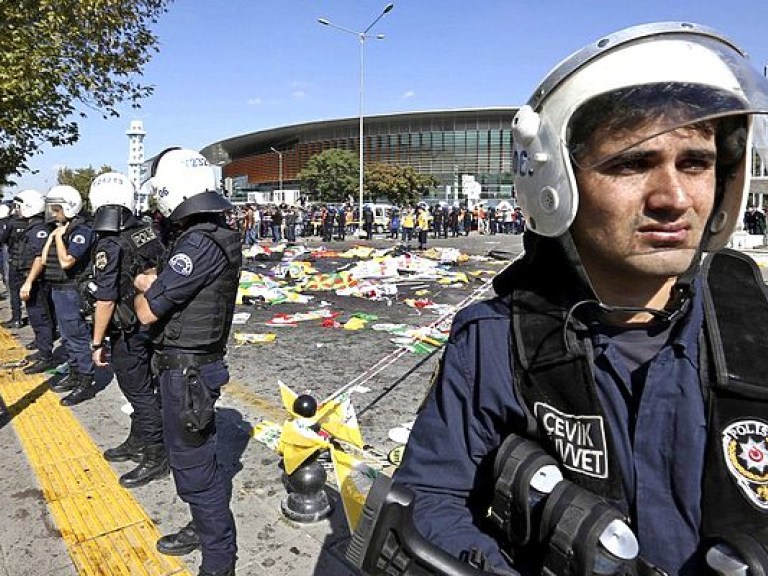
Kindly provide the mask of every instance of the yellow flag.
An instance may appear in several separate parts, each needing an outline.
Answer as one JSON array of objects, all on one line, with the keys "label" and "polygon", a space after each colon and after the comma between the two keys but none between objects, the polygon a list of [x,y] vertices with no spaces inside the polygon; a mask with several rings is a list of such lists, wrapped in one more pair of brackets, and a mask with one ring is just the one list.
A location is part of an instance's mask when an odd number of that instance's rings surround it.
[{"label": "yellow flag", "polygon": [[294,417],[297,415],[293,411],[293,406],[296,399],[299,396],[293,391],[285,384],[282,381],[278,380],[279,390],[283,405],[288,414]]},{"label": "yellow flag", "polygon": [[330,443],[311,429],[310,424],[306,419],[297,419],[284,422],[278,444],[278,450],[283,456],[285,469],[288,474],[292,473],[308,458],[320,450],[330,448]]},{"label": "yellow flag", "polygon": [[331,401],[326,405],[322,406],[319,412],[318,421],[324,430],[328,432],[333,438],[350,443],[360,448],[364,445],[358,421],[349,394],[344,394],[339,398]]},{"label": "yellow flag", "polygon": [[351,532],[355,530],[360,518],[367,495],[374,480],[379,473],[370,466],[341,450],[332,450],[331,452],[338,487],[347,521]]}]

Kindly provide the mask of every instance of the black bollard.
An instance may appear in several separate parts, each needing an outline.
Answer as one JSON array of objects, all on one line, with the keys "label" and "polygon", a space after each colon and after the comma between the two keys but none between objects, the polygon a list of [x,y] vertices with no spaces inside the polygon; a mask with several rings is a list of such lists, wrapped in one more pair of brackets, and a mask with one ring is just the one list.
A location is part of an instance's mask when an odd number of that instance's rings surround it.
[{"label": "black bollard", "polygon": [[[281,502],[281,510],[286,517],[297,522],[306,523],[315,522],[323,519],[330,515],[332,508],[330,501],[325,490],[327,475],[326,471],[318,460],[319,453],[315,453],[303,463],[291,474],[286,474],[286,483],[288,494]],[[313,397],[303,393],[294,400],[293,411],[303,418],[313,418],[317,409],[317,402]]]},{"label": "black bollard", "polygon": [[286,517],[297,522],[308,523],[319,521],[330,515],[332,508],[330,501],[324,488],[327,477],[326,471],[318,460],[318,453],[308,459],[291,474],[286,476],[289,494],[281,501],[281,510]]}]

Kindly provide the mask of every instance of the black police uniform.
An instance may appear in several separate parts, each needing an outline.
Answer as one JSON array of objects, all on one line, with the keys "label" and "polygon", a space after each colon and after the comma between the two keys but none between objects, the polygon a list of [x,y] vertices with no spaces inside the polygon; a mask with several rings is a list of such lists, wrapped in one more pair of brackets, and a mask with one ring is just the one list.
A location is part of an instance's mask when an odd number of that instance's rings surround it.
[{"label": "black police uniform", "polygon": [[83,218],[77,216],[70,221],[69,226],[62,238],[69,255],[76,259],[76,263],[65,271],[61,266],[58,259],[55,241],[52,242],[45,263],[44,280],[50,283],[56,318],[67,355],[70,373],[66,380],[51,386],[54,391],[73,390],[71,394],[62,399],[61,404],[71,406],[79,403],[91,396],[95,369],[90,348],[91,332],[81,312],[82,302],[77,289],[77,281],[90,263],[90,254],[94,238],[92,230]]},{"label": "black police uniform", "polygon": [[[0,278],[3,282],[3,290],[0,294],[0,300],[4,300],[7,298],[6,293],[8,289],[7,262],[7,249],[5,241],[0,240]],[[9,221],[9,217],[0,218],[0,237],[1,237],[8,221]]]},{"label": "black police uniform", "polygon": [[[53,367],[52,353],[53,349],[55,328],[50,285],[39,277],[32,283],[26,304],[27,314],[35,336],[34,344],[38,351],[36,362],[25,369],[26,373],[38,373]],[[14,269],[18,271],[21,286],[26,279],[36,258],[41,256],[50,231],[50,226],[44,220],[42,216],[34,216],[25,220],[26,226],[18,238],[13,241],[10,256]]]},{"label": "black police uniform", "polygon": [[[216,454],[217,435],[214,421],[205,424],[196,432],[180,423],[186,393],[194,388],[206,394],[210,410],[220,394],[220,387],[230,380],[228,370],[223,360],[232,319],[242,257],[240,234],[227,228],[222,224],[200,223],[183,230],[169,252],[169,260],[145,295],[150,310],[160,320],[152,327],[162,330],[153,340],[155,345],[154,366],[159,375],[165,444],[179,497],[189,504],[194,526],[203,551],[202,567],[205,572],[214,573],[232,571],[236,558],[236,537],[234,520],[229,505],[231,487],[218,466]],[[163,552],[163,538],[157,545]]]},{"label": "black police uniform", "polygon": [[131,488],[143,485],[168,473],[167,460],[163,443],[160,403],[151,369],[151,344],[147,331],[141,328],[135,315],[133,277],[138,273],[157,265],[165,251],[151,225],[141,223],[131,215],[120,233],[101,234],[93,253],[93,265],[96,300],[116,302],[116,308],[108,331],[112,365],[119,387],[133,408],[129,438],[117,448],[105,451],[105,458],[111,461],[140,460],[139,466],[119,478],[121,485]]},{"label": "black police uniform", "polygon": [[11,319],[3,325],[8,328],[20,328],[23,326],[22,303],[20,296],[20,290],[24,280],[21,272],[18,267],[19,260],[18,255],[14,258],[14,252],[20,250],[20,241],[23,236],[27,226],[26,219],[18,217],[10,217],[4,223],[0,235],[0,244],[7,244],[8,248],[8,287],[10,295],[11,315]]}]

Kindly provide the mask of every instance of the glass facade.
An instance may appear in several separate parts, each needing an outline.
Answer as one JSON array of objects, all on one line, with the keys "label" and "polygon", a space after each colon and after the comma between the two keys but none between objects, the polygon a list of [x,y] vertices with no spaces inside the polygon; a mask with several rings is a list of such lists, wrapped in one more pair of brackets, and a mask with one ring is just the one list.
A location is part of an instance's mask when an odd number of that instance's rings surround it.
[{"label": "glass facade", "polygon": [[[434,175],[439,183],[426,199],[454,201],[464,201],[461,185],[463,175],[472,175],[481,186],[481,199],[508,199],[514,196],[511,171],[512,144],[511,123],[517,108],[495,108],[394,114],[364,117],[364,160],[366,164],[377,162],[413,167],[417,172]],[[311,157],[325,150],[335,148],[359,152],[359,118],[351,118],[332,121],[311,123],[253,133],[212,144],[201,151],[212,163],[221,164],[223,177],[233,179],[233,198],[243,197],[250,191],[277,190],[280,178],[279,156],[272,148],[282,153],[283,189],[299,189],[297,175]]]}]

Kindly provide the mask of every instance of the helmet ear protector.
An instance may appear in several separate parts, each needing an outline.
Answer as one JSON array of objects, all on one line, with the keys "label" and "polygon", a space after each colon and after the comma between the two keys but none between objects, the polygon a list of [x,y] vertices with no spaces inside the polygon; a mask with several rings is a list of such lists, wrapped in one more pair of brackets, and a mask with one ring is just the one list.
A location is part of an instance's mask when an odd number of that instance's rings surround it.
[{"label": "helmet ear protector", "polygon": [[[586,168],[578,163],[581,151],[572,142],[579,123],[598,125],[606,116],[605,105],[589,107],[592,100],[610,104],[618,112],[637,113],[651,108],[658,112],[648,117],[656,131],[649,138],[685,127],[713,121],[716,127],[719,196],[705,240],[705,249],[716,249],[725,245],[740,219],[751,163],[750,147],[754,114],[768,114],[768,80],[750,65],[745,55],[737,46],[714,30],[695,24],[672,22],[637,26],[607,36],[567,58],[548,75],[525,106],[521,107],[513,121],[513,148],[512,169],[519,202],[527,217],[529,228],[533,233],[550,237],[561,237],[570,227],[578,211],[579,193],[574,171]],[[629,141],[625,150],[641,143]]]}]

